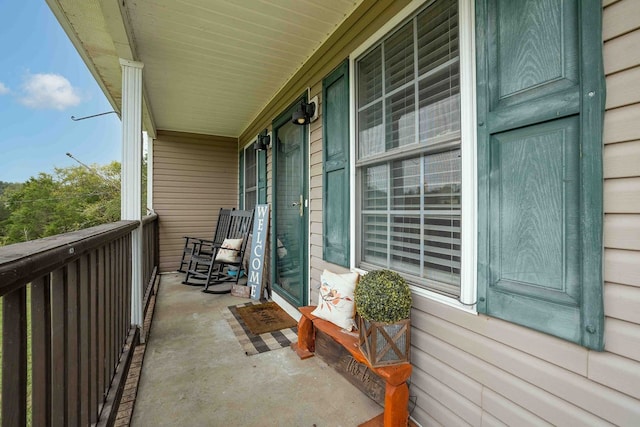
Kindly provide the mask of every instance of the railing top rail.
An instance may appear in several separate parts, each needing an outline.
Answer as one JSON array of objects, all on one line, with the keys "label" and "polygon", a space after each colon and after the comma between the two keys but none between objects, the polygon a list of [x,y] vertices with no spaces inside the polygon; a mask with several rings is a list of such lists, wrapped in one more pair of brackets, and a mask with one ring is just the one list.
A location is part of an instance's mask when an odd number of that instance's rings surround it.
[{"label": "railing top rail", "polygon": [[139,226],[140,221],[119,221],[114,223],[101,225],[77,231],[44,238],[27,242],[0,247],[0,297],[37,278],[70,262],[84,254],[124,235]]},{"label": "railing top rail", "polygon": [[158,214],[156,213],[150,213],[142,218],[142,224],[144,225],[150,222],[152,222],[158,218]]}]

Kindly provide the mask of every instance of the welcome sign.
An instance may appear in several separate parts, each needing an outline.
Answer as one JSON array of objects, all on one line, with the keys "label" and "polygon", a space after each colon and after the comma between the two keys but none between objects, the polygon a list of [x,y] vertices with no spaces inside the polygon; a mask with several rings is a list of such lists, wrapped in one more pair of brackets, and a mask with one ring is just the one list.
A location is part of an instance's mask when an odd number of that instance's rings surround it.
[{"label": "welcome sign", "polygon": [[253,234],[247,284],[249,286],[251,298],[255,300],[261,300],[262,291],[262,277],[264,262],[264,256],[266,248],[266,242],[269,220],[269,204],[262,204],[255,207],[253,230]]}]

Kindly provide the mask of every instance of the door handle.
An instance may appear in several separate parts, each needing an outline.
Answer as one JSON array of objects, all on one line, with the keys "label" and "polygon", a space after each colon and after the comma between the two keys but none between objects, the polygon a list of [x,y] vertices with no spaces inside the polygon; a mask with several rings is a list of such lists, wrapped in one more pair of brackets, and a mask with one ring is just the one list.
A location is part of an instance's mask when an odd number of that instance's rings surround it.
[{"label": "door handle", "polygon": [[301,194],[299,202],[292,202],[291,205],[292,207],[296,207],[296,205],[299,209],[300,218],[301,216],[302,218],[304,214],[303,197]]}]

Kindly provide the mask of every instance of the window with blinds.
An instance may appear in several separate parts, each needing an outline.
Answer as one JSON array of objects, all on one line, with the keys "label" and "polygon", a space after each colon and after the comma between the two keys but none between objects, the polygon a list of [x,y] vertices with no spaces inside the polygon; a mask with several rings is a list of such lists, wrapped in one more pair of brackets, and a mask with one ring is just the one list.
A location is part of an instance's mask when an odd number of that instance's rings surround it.
[{"label": "window with blinds", "polygon": [[359,237],[358,260],[363,269],[389,268],[401,273],[413,284],[453,296],[460,295],[461,199],[460,104],[457,0],[436,0],[413,16],[356,60],[357,136],[358,140],[356,165],[359,191]]}]

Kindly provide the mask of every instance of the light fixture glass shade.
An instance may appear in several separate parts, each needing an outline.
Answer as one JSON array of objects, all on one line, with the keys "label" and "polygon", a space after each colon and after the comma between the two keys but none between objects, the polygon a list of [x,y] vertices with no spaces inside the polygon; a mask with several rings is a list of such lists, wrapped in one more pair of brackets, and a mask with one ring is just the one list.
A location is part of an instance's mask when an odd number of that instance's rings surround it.
[{"label": "light fixture glass shade", "polygon": [[298,108],[292,115],[292,123],[299,125],[305,125],[310,123],[312,118],[315,113],[316,107],[315,103],[307,103],[302,101]]},{"label": "light fixture glass shade", "polygon": [[308,121],[308,117],[307,117],[303,106],[301,105],[292,115],[292,121],[294,124],[303,125],[307,123]]},{"label": "light fixture glass shade", "polygon": [[266,129],[259,134],[258,133],[257,139],[253,146],[256,151],[263,151],[267,149],[270,143],[270,137],[267,132],[267,129]]}]

